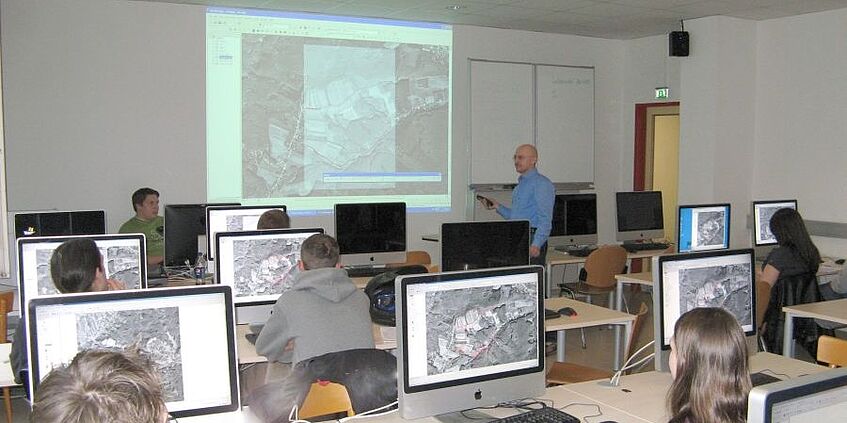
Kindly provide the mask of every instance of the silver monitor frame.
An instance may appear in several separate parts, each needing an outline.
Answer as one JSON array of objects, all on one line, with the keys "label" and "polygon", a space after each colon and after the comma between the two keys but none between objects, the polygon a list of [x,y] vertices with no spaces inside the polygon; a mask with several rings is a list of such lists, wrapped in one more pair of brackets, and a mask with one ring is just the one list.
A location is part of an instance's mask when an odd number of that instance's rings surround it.
[{"label": "silver monitor frame", "polygon": [[[778,403],[799,400],[810,395],[822,394],[827,391],[840,388],[847,391],[847,368],[838,368],[803,376],[755,387],[750,392],[748,398],[747,423],[774,423],[772,412],[774,405]],[[827,416],[828,417],[843,419],[845,414]],[[843,408],[847,408],[847,399],[841,403]],[[820,421],[838,421],[836,420],[816,420]],[[819,418],[824,416],[814,416]],[[847,397],[847,393],[843,394]]]}]

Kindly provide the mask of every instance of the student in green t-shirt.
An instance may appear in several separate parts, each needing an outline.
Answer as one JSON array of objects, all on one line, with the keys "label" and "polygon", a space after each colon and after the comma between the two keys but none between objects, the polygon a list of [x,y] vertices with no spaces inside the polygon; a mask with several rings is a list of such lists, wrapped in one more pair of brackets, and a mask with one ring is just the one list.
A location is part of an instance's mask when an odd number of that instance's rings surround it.
[{"label": "student in green t-shirt", "polygon": [[139,189],[133,193],[132,198],[133,208],[136,214],[119,228],[119,233],[141,233],[145,235],[146,239],[146,247],[147,261],[148,265],[158,265],[162,263],[164,259],[164,222],[163,217],[158,215],[159,211],[159,192],[147,187]]}]

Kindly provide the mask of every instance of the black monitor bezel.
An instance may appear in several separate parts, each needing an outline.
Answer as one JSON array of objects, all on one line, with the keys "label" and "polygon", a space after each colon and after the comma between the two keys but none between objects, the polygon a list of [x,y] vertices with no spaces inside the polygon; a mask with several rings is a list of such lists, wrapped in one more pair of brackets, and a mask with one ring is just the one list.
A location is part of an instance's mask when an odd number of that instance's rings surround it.
[{"label": "black monitor bezel", "polygon": [[[213,206],[237,206],[241,203],[203,203],[187,204],[165,204],[163,217],[164,225],[163,242],[164,250],[164,258],[163,265],[166,267],[178,267],[185,266],[184,261],[174,260],[173,256],[169,256],[168,247],[168,225],[167,220],[168,210],[179,209],[196,209],[203,220],[202,225],[202,233],[197,233],[196,236],[205,234],[207,225],[206,218],[206,208]],[[196,262],[198,249],[189,257],[179,257],[188,260],[191,265]]]},{"label": "black monitor bezel", "polygon": [[[664,223],[663,198],[662,191],[654,190],[649,191],[634,191],[616,192],[615,201],[616,209],[615,213],[616,219],[616,228],[618,233],[624,233],[643,232],[664,230]],[[659,203],[659,210],[661,214],[658,224],[651,227],[643,228],[621,228],[621,217],[628,207],[621,207],[621,203],[624,199],[625,196],[653,197],[658,195]]]},{"label": "black monitor bezel", "polygon": [[[101,209],[93,209],[89,210],[56,210],[34,211],[29,212],[23,211],[13,213],[12,225],[15,238],[34,237],[57,236],[90,235],[102,235],[107,233],[105,210]],[[42,215],[65,215],[68,228],[68,233],[48,235],[41,235],[41,232],[31,235],[19,233],[18,228],[18,220],[25,216],[33,216],[39,229],[41,225],[40,220]],[[73,221],[73,215],[76,213],[92,213],[97,215],[101,224],[95,232],[88,232],[84,233],[74,230]]]},{"label": "black monitor bezel", "polygon": [[[280,229],[245,231],[219,232],[215,235],[215,246],[216,250],[220,248],[220,244],[221,238],[230,237],[263,236],[267,236],[302,233],[306,233],[325,234],[324,228],[314,227],[316,228],[298,228]],[[247,301],[234,303],[236,307],[241,307],[263,305],[274,304],[276,300],[270,300],[266,301]],[[223,285],[220,281],[220,267],[222,262],[219,260],[215,260],[215,283]],[[233,299],[238,298],[233,291]]]},{"label": "black monitor bezel", "polygon": [[543,342],[545,335],[544,312],[544,267],[536,265],[529,266],[495,268],[453,272],[431,273],[401,276],[397,280],[401,297],[400,306],[397,310],[401,333],[400,342],[406,343],[408,339],[408,314],[406,310],[408,288],[409,284],[441,283],[459,280],[531,273],[537,273],[537,302],[538,306],[537,317],[541,323],[538,327],[538,366],[494,374],[471,377],[457,380],[433,383],[415,386],[409,386],[408,348],[405,344],[402,348],[403,372],[403,391],[408,394],[422,392],[454,386],[468,385],[474,383],[535,373],[545,370],[545,350]]},{"label": "black monitor bezel", "polygon": [[756,211],[756,207],[760,205],[787,203],[794,203],[794,210],[799,212],[799,205],[797,199],[786,199],[784,200],[755,200],[751,202],[752,226],[752,245],[755,247],[767,247],[777,245],[777,241],[761,243],[757,242],[756,239],[758,231],[758,217]]},{"label": "black monitor bezel", "polygon": [[567,194],[556,194],[554,201],[554,210],[553,215],[555,218],[556,212],[555,206],[561,197],[566,204],[571,199],[576,200],[584,198],[593,201],[594,205],[594,213],[595,229],[593,232],[583,233],[568,233],[567,217],[561,221],[561,232],[555,232],[556,222],[554,218],[551,230],[550,237],[590,236],[598,234],[597,215],[597,193],[569,193]]},{"label": "black monitor bezel", "polygon": [[657,265],[655,272],[654,284],[653,289],[656,290],[654,309],[654,313],[659,322],[658,329],[655,339],[656,343],[660,344],[661,350],[666,351],[670,350],[670,345],[664,344],[665,334],[664,316],[663,273],[663,264],[667,262],[687,260],[696,260],[705,258],[745,254],[749,254],[751,266],[751,280],[754,282],[751,290],[751,302],[752,330],[744,332],[746,336],[755,336],[757,333],[756,312],[757,304],[756,305],[757,295],[755,281],[755,257],[753,248],[747,248],[743,249],[735,249],[704,251],[657,256]]},{"label": "black monitor bezel", "polygon": [[267,210],[276,209],[282,210],[283,212],[287,213],[287,206],[282,204],[277,205],[251,205],[229,206],[210,205],[206,207],[206,214],[205,221],[206,225],[207,257],[210,261],[216,259],[212,253],[217,251],[214,238],[213,240],[209,235],[209,219],[213,211],[242,210],[267,209]]},{"label": "black monitor bezel", "polygon": [[107,291],[91,293],[68,294],[42,297],[33,299],[29,302],[27,309],[28,320],[27,325],[28,342],[30,362],[29,376],[30,388],[30,398],[34,398],[34,394],[41,379],[40,376],[37,355],[33,353],[37,348],[37,332],[36,328],[37,314],[36,310],[40,306],[74,304],[120,300],[146,299],[162,297],[197,295],[222,294],[224,299],[225,317],[227,328],[227,346],[229,358],[230,397],[231,403],[227,405],[169,412],[172,417],[178,418],[235,411],[240,408],[240,401],[238,364],[235,335],[233,299],[230,287],[223,285],[205,285],[201,286],[139,290]]},{"label": "black monitor bezel", "polygon": [[[407,206],[405,202],[377,202],[373,203],[338,203],[333,205],[333,218],[336,241],[338,242],[341,255],[367,255],[397,253],[402,253],[408,250],[408,221]],[[345,226],[340,224],[339,208],[357,208],[369,207],[402,208],[404,217],[403,226],[404,235],[403,240],[403,249],[395,250],[365,251],[345,251],[343,245],[348,244],[342,241],[342,236],[339,232],[339,228]]]},{"label": "black monitor bezel", "polygon": [[[483,221],[453,222],[442,223],[440,235],[441,259],[441,266],[440,270],[445,271],[456,271],[465,269],[450,268],[446,266],[445,253],[445,245],[449,245],[453,241],[450,237],[445,235],[451,233],[444,229],[453,226],[518,226],[525,227],[525,231],[527,236],[527,242],[525,247],[526,255],[526,263],[517,265],[516,266],[528,265],[531,261],[530,248],[532,240],[530,222],[522,219],[520,220],[505,220]],[[489,240],[482,240],[479,245],[483,245]],[[523,248],[523,245],[518,246]]]},{"label": "black monitor bezel", "polygon": [[[731,237],[731,203],[716,203],[714,204],[705,204],[683,205],[679,205],[677,209],[677,232],[676,243],[678,252],[683,253],[706,251],[713,251],[729,249]],[[710,207],[726,207],[726,230],[727,236],[726,243],[726,247],[720,249],[706,250],[693,250],[681,251],[682,244],[681,241],[681,227],[682,213],[683,209],[707,208]]]}]

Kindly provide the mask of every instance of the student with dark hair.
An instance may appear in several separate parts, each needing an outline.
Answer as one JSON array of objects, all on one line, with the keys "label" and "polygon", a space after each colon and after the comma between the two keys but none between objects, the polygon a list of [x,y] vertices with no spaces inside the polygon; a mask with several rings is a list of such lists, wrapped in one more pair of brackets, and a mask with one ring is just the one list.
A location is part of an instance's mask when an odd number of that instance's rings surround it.
[{"label": "student with dark hair", "polygon": [[257,230],[278,229],[286,229],[290,228],[290,218],[284,210],[277,209],[273,209],[264,212],[260,217],[257,223]]},{"label": "student with dark hair", "polygon": [[159,192],[147,187],[136,190],[132,195],[132,205],[135,215],[122,225],[118,232],[121,233],[141,233],[145,235],[146,243],[147,265],[156,265],[161,264],[164,260],[164,221],[163,217],[158,215],[159,211]]},{"label": "student with dark hair", "polygon": [[120,352],[100,350],[91,350],[78,353],[67,367],[56,368],[49,373],[38,387],[29,420],[34,423],[89,423],[110,422],[133,423],[164,423],[168,417],[160,381],[150,362],[135,352]]},{"label": "student with dark hair", "polygon": [[[50,260],[50,271],[53,282],[58,291],[63,294],[72,293],[106,291],[127,289],[121,281],[106,278],[101,254],[95,242],[87,238],[76,238],[63,243],[54,250]],[[26,328],[19,324],[14,334],[10,357],[10,363],[17,383],[24,383],[26,378],[21,375],[27,370]]]},{"label": "student with dark hair", "polygon": [[[782,353],[784,318],[781,307],[820,301],[821,298],[816,276],[821,258],[819,251],[812,241],[807,231],[801,215],[794,209],[784,208],[774,212],[769,224],[770,228],[779,245],[769,253],[762,266],[762,270],[757,274],[757,278],[771,285],[770,299],[765,313],[762,337],[769,352]],[[818,329],[813,319],[796,319],[795,324],[795,339],[814,357],[816,350],[816,344]]]},{"label": "student with dark hair", "polygon": [[669,411],[671,416],[670,423],[741,423],[746,422],[747,398],[751,385],[745,335],[736,319],[728,312],[719,308],[696,308],[683,314],[675,324],[674,335],[671,341],[671,349],[669,366],[673,379],[667,398]]}]

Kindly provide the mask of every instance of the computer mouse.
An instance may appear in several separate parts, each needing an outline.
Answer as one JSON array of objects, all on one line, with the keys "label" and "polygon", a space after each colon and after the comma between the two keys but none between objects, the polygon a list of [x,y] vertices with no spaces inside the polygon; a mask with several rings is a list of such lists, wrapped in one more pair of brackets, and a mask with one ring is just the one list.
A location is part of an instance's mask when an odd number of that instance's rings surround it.
[{"label": "computer mouse", "polygon": [[575,316],[578,314],[573,308],[569,307],[564,307],[557,310],[559,314],[563,315],[564,316]]},{"label": "computer mouse", "polygon": [[845,259],[841,258],[834,261],[835,264],[842,265],[845,263]]}]

